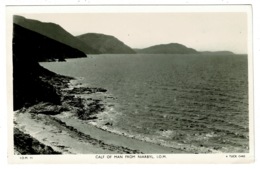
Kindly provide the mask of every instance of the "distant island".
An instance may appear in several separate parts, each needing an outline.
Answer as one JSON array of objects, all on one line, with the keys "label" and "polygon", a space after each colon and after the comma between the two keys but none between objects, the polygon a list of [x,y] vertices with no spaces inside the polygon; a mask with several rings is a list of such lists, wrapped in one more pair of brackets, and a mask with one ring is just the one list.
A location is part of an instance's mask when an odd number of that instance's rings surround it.
[{"label": "distant island", "polygon": [[209,55],[234,55],[234,53],[230,51],[200,51],[200,54]]},{"label": "distant island", "polygon": [[194,49],[190,48],[187,47],[181,44],[177,43],[171,43],[169,44],[165,44],[157,45],[142,49],[136,49],[137,54],[138,53],[151,54],[195,54],[200,53]]},{"label": "distant island", "polygon": [[94,33],[87,33],[76,37],[78,38],[84,42],[84,43],[97,51],[102,54],[134,54],[136,53],[133,49],[126,45],[124,43],[113,36],[109,35]]},{"label": "distant island", "polygon": [[212,55],[234,55],[234,53],[230,51],[198,51],[192,48],[189,48],[181,44],[177,43],[171,43],[167,44],[162,44],[156,45],[149,47],[141,49],[134,49],[137,53],[146,54],[195,54]]}]

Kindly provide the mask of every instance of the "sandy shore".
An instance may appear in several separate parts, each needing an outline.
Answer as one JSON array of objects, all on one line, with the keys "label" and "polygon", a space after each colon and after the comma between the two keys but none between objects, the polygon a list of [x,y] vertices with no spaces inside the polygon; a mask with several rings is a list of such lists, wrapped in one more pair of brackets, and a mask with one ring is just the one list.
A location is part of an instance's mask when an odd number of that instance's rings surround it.
[{"label": "sandy shore", "polygon": [[33,150],[30,151],[22,149],[23,144],[27,145],[26,141],[15,143],[15,152],[18,154],[29,154],[33,152],[33,154],[95,154],[116,154],[120,153],[127,154],[134,154],[143,153],[147,154],[156,153],[186,153],[183,151],[139,140],[114,133],[99,128],[89,123],[90,119],[97,118],[96,115],[105,109],[101,101],[93,98],[83,99],[80,95],[87,95],[99,92],[106,92],[106,90],[101,88],[92,88],[84,87],[75,83],[75,80],[61,76],[56,76],[50,79],[43,79],[43,80],[52,84],[61,92],[62,100],[62,105],[54,105],[50,103],[42,102],[27,108],[23,108],[14,113],[14,129],[16,133],[15,137],[24,138],[29,139],[32,145]]},{"label": "sandy shore", "polygon": [[63,154],[102,154],[111,153],[109,154],[118,153],[128,153],[132,154],[141,153],[148,153],[146,154],[155,153],[184,153],[181,151],[170,148],[146,142],[116,134],[100,129],[88,123],[83,121],[80,123],[78,119],[71,117],[65,117],[61,118],[51,115],[44,115],[42,114],[36,115],[26,112],[22,113],[17,113],[15,116],[15,127],[20,129],[22,132],[30,134],[30,135],[41,143],[52,148],[54,151],[59,152]]}]

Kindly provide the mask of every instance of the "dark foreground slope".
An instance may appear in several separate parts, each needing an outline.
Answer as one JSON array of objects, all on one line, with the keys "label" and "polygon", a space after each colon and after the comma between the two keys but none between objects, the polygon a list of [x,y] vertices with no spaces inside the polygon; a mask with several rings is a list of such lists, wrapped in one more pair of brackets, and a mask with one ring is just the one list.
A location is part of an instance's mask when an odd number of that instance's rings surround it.
[{"label": "dark foreground slope", "polygon": [[[50,144],[45,145],[46,139],[42,139],[36,138],[27,130],[31,128],[31,125],[28,121],[31,118],[38,123],[42,121],[37,121],[41,117],[47,119],[39,130],[40,136],[44,130],[43,128],[54,127],[49,123],[53,119],[52,115],[60,114],[63,111],[67,111],[71,112],[80,119],[86,119],[90,118],[89,116],[103,110],[103,105],[93,98],[85,106],[82,99],[74,96],[77,92],[84,93],[105,92],[105,89],[97,88],[84,88],[78,87],[63,91],[62,89],[68,89],[68,84],[73,78],[56,74],[46,69],[39,65],[38,61],[45,59],[54,59],[59,58],[59,56],[67,57],[71,55],[75,57],[85,56],[85,54],[76,49],[70,47],[61,43],[34,32],[26,29],[18,25],[14,24],[13,29],[13,110],[17,112],[14,115],[14,149],[16,154],[60,154],[61,150],[63,153],[63,147],[58,151],[54,150]],[[55,125],[70,131],[71,133],[75,134],[75,130],[56,119]],[[25,115],[20,121],[16,118]],[[52,129],[49,133],[57,132]],[[36,129],[35,124],[32,128]],[[30,127],[24,127],[28,124]],[[96,142],[101,143],[98,140]],[[56,147],[56,149],[61,147]]]},{"label": "dark foreground slope", "polygon": [[56,76],[56,74],[45,69],[38,64],[38,60],[39,61],[58,59],[63,59],[69,57],[85,57],[85,54],[78,50],[51,39],[32,31],[26,29],[18,25],[14,24],[13,31],[13,74],[14,110],[34,104],[42,101],[46,101],[57,104],[61,103],[58,91],[50,84],[42,81],[41,78],[44,77],[49,77]]},{"label": "dark foreground slope", "polygon": [[29,135],[24,133],[17,128],[14,128],[14,142],[16,150],[18,153],[23,155],[24,154],[62,154],[60,153],[55,151],[49,146],[47,146],[41,143],[37,140]]},{"label": "dark foreground slope", "polygon": [[77,37],[81,40],[87,45],[96,50],[100,53],[105,54],[132,54],[136,53],[135,51],[128,46],[124,44],[124,43],[113,36],[101,34],[93,33],[88,33],[78,36]]},{"label": "dark foreground slope", "polygon": [[85,44],[77,38],[72,35],[61,27],[61,26],[54,23],[48,23],[42,22],[35,20],[24,18],[26,17],[18,16],[17,15],[13,17],[14,23],[23,27],[41,34],[47,37],[55,40],[62,43],[82,51],[87,54],[90,53],[98,53],[98,52],[89,46]]},{"label": "dark foreground slope", "polygon": [[171,43],[169,44],[163,44],[157,45],[142,49],[136,49],[137,53],[152,54],[194,54],[198,53],[195,49],[189,48],[181,44],[175,43]]}]

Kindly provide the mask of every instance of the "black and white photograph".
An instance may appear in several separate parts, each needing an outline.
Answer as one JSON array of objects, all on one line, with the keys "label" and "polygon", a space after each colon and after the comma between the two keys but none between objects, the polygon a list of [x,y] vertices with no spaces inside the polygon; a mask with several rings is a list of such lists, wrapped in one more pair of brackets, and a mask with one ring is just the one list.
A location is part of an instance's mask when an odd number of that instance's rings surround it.
[{"label": "black and white photograph", "polygon": [[31,158],[41,155],[59,157],[70,155],[74,157],[78,155],[91,155],[95,160],[109,157],[115,160],[122,158],[126,159],[145,160],[157,159],[168,160],[173,156],[194,155],[220,155],[222,159],[232,160],[232,154],[245,160],[253,159],[254,146],[253,142],[252,113],[252,74],[251,9],[250,5],[233,5],[220,7],[203,6],[191,8],[185,7],[170,7],[163,10],[159,7],[144,9],[132,6],[129,10],[119,9],[124,7],[116,7],[114,11],[110,11],[111,7],[107,7],[103,10],[92,10],[99,7],[91,7],[70,12],[61,8],[55,12],[54,8],[28,11],[10,7],[9,17],[10,61],[11,105],[10,132],[11,155],[18,157],[25,155]]}]

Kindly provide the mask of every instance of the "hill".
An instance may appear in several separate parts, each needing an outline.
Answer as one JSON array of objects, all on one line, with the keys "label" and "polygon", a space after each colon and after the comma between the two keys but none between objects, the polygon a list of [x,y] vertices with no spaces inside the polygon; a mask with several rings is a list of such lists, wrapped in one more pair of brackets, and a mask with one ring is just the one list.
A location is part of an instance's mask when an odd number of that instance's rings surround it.
[{"label": "hill", "polygon": [[86,57],[86,55],[82,52],[69,46],[63,44],[40,34],[24,28],[18,25],[14,24],[13,27],[13,92],[13,96],[14,110],[34,104],[42,101],[46,101],[51,103],[60,104],[60,96],[58,91],[49,83],[43,81],[44,78],[57,77],[58,75],[44,68],[39,65],[38,61],[41,61],[57,59],[62,60],[68,57]]},{"label": "hill", "polygon": [[198,53],[195,49],[189,48],[181,44],[175,43],[172,43],[168,44],[163,44],[157,45],[142,49],[136,49],[136,52],[140,53],[149,54],[194,54]]},{"label": "hill", "polygon": [[13,34],[14,52],[17,53],[24,55],[21,59],[25,60],[30,59],[32,59],[36,61],[52,61],[56,59],[61,60],[59,61],[64,61],[65,58],[73,58],[86,57],[86,54],[79,50],[71,47],[67,45],[54,40],[36,32],[27,29],[23,27],[16,24],[13,24]]},{"label": "hill", "polygon": [[72,35],[61,27],[60,25],[52,23],[41,22],[36,20],[29,19],[25,19],[27,18],[21,16],[15,15],[13,18],[13,22],[16,24],[21,26],[27,29],[34,31],[43,35],[47,37],[55,40],[77,49],[87,54],[90,53],[98,53],[98,52],[89,46],[84,43],[74,36]]},{"label": "hill", "polygon": [[136,53],[135,51],[128,46],[123,43],[123,42],[112,36],[103,34],[93,33],[88,33],[78,36],[77,37],[87,45],[96,50],[100,53],[105,54],[132,54]]}]

